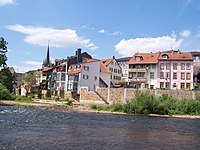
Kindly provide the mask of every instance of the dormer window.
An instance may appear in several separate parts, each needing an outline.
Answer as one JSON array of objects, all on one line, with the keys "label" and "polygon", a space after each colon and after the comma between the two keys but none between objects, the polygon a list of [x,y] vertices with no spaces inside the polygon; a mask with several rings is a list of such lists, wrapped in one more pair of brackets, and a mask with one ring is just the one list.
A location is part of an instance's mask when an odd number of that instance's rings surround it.
[{"label": "dormer window", "polygon": [[77,69],[77,65],[75,65],[74,68],[75,71]]},{"label": "dormer window", "polygon": [[72,66],[70,66],[68,70],[70,71],[72,68]]},{"label": "dormer window", "polygon": [[136,61],[139,61],[143,59],[142,56],[137,56],[135,57]]},{"label": "dormer window", "polygon": [[168,59],[169,58],[168,55],[164,54],[162,56],[163,59]]},{"label": "dormer window", "polygon": [[80,63],[77,67],[77,69],[78,71],[81,67]]}]

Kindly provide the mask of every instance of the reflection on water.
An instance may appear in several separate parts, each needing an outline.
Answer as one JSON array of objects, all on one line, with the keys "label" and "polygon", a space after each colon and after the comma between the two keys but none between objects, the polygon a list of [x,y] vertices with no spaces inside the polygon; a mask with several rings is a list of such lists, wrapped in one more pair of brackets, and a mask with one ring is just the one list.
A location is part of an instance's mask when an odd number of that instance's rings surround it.
[{"label": "reflection on water", "polygon": [[10,106],[0,106],[0,149],[71,149],[75,150],[76,149],[120,149],[200,149],[200,119],[188,119],[166,118],[140,117],[136,116],[110,115],[105,114],[83,113],[59,112],[29,108],[25,108]]}]

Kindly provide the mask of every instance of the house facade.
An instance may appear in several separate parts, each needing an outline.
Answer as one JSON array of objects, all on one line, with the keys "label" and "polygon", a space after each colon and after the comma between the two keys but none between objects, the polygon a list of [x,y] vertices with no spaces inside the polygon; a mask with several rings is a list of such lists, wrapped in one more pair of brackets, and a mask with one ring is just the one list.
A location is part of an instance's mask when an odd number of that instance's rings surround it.
[{"label": "house facade", "polygon": [[130,87],[139,88],[150,88],[155,89],[158,87],[157,84],[157,79],[158,59],[159,53],[136,53],[129,61],[129,69],[128,80],[128,84]]},{"label": "house facade", "polygon": [[102,61],[92,60],[94,61],[89,60],[91,61],[75,64],[70,66],[67,73],[68,75],[67,87],[67,91],[74,91],[78,93],[80,93],[80,90],[81,86],[87,86],[89,90],[94,91],[96,91],[96,88],[99,87],[110,87],[110,76],[111,72],[110,72],[105,68],[101,62]]},{"label": "house facade", "polygon": [[158,87],[162,89],[180,89],[184,90],[185,89],[189,90],[193,89],[193,59],[191,53],[187,52],[173,51],[173,50],[170,52],[161,52],[159,56],[158,71]]},{"label": "house facade", "polygon": [[105,59],[101,60],[102,64],[111,72],[110,79],[111,85],[114,86],[118,84],[122,81],[122,70],[114,56],[112,57],[114,58]]},{"label": "house facade", "polygon": [[128,63],[131,58],[132,57],[125,57],[123,58],[118,58],[117,61],[122,70],[122,81],[123,81],[127,83],[128,81],[128,73],[129,67]]}]

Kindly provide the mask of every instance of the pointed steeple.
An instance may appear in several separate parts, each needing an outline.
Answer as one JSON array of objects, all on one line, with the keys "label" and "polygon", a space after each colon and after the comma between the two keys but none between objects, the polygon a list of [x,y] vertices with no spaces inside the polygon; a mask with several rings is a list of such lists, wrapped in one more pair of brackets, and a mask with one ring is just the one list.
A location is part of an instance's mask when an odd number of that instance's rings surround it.
[{"label": "pointed steeple", "polygon": [[41,66],[46,67],[50,66],[50,62],[49,49],[49,43],[48,41],[48,46],[45,59],[44,58],[43,65]]}]

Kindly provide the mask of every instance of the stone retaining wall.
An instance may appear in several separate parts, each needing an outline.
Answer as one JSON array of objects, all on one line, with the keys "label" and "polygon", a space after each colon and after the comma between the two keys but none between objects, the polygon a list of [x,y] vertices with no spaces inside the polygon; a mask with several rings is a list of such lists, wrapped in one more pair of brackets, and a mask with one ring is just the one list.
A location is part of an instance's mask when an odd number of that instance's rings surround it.
[{"label": "stone retaining wall", "polygon": [[[85,102],[83,101],[98,102],[96,101],[101,102],[105,104],[102,99],[103,98],[104,100],[109,102],[109,104],[114,103],[120,102],[124,102],[133,98],[134,98],[135,94],[138,90],[139,89],[127,88],[109,88],[111,89],[105,88],[97,88],[97,94],[93,91],[88,91],[88,88],[86,87],[82,87],[81,90],[80,97],[80,101]],[[178,99],[194,99],[198,97],[200,97],[200,91],[195,91],[177,90],[159,90],[141,89],[138,91],[147,92],[151,94],[155,94],[155,96],[160,96],[163,94],[167,94],[172,96]],[[101,96],[98,96],[99,95]]]}]

